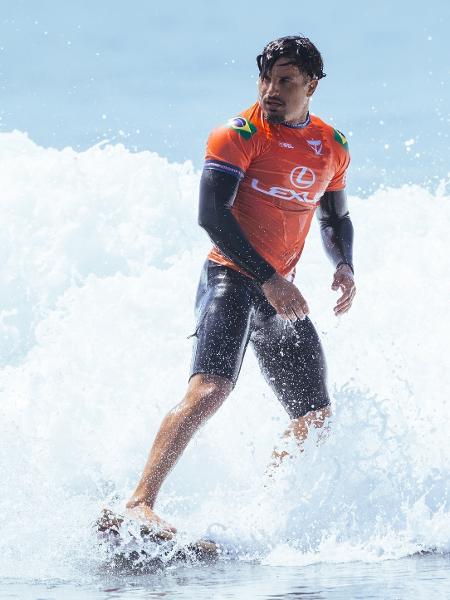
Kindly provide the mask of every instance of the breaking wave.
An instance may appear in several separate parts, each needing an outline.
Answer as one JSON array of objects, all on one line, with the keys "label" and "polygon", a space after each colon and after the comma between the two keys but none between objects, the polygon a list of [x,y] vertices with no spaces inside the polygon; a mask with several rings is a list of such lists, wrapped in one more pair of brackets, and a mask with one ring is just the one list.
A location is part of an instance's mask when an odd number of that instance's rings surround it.
[{"label": "breaking wave", "polygon": [[[22,132],[0,133],[0,171],[2,194],[0,349],[2,404],[0,458],[1,576],[44,577],[75,577],[97,567],[101,559],[89,526],[105,504],[122,507],[138,476],[163,415],[182,397],[188,374],[195,288],[209,242],[196,223],[198,174],[190,163],[174,164],[151,152],[130,153],[123,145],[99,144],[84,152],[39,147]],[[444,368],[450,333],[447,304],[450,293],[448,238],[450,200],[444,182],[434,191],[415,186],[381,189],[367,199],[349,198],[356,235],[357,300],[350,314],[336,321],[333,312],[332,271],[320,246],[318,227],[313,227],[296,280],[308,302],[327,355],[334,413],[327,439],[309,439],[303,452],[286,463],[271,481],[264,474],[272,449],[287,424],[287,417],[258,372],[257,362],[249,351],[235,392],[192,442],[164,486],[157,510],[192,539],[207,534],[247,556],[272,565],[297,565],[323,561],[378,560],[429,550],[450,551],[449,370]]]}]

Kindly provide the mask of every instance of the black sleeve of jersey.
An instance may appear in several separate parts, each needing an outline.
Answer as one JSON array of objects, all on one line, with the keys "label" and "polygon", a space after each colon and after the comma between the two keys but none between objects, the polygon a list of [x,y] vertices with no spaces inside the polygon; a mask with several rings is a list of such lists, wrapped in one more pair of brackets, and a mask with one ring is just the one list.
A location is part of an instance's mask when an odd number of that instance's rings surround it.
[{"label": "black sleeve of jersey", "polygon": [[231,212],[231,208],[235,199],[240,180],[235,176],[221,171],[210,169],[204,169],[201,177],[200,186],[198,224],[205,229],[212,241],[224,255],[255,278],[261,284],[268,280],[276,271],[250,244],[240,226]]},{"label": "black sleeve of jersey", "polygon": [[322,241],[327,254],[336,268],[342,264],[348,264],[353,272],[353,258],[352,254],[354,233],[348,210],[346,194],[344,190],[338,191],[330,191],[325,193],[320,200],[320,204],[317,210],[317,214],[320,224]]}]

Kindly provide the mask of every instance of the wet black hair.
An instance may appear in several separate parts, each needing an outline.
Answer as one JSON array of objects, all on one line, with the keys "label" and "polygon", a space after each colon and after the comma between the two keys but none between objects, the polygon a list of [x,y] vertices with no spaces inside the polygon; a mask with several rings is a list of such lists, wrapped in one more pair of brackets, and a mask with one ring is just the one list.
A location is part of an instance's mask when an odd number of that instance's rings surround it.
[{"label": "wet black hair", "polygon": [[292,60],[287,64],[293,64],[297,66],[302,73],[304,73],[313,79],[320,79],[326,76],[323,70],[323,62],[321,54],[309,38],[300,36],[285,36],[269,42],[264,48],[261,54],[258,55],[256,59],[261,78],[267,75],[271,70],[276,60],[282,57],[285,57]]}]

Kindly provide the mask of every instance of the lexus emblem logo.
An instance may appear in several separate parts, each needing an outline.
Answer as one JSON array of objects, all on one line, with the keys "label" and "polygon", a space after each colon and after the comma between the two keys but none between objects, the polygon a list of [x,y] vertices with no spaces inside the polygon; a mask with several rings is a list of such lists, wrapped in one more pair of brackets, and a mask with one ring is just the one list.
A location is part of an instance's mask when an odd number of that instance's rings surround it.
[{"label": "lexus emblem logo", "polygon": [[290,180],[293,185],[299,189],[309,189],[314,183],[316,179],[315,173],[310,168],[302,166],[298,166],[293,169],[290,175]]}]

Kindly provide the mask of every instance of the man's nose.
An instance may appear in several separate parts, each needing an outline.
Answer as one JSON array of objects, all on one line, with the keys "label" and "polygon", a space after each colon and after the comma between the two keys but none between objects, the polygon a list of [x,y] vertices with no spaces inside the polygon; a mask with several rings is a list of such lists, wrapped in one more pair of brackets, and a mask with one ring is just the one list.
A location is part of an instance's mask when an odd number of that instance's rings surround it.
[{"label": "man's nose", "polygon": [[278,96],[279,92],[279,90],[277,82],[273,79],[271,79],[268,85],[267,91],[266,92],[267,96],[272,97]]}]

